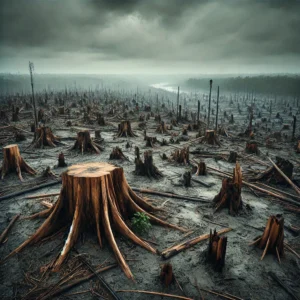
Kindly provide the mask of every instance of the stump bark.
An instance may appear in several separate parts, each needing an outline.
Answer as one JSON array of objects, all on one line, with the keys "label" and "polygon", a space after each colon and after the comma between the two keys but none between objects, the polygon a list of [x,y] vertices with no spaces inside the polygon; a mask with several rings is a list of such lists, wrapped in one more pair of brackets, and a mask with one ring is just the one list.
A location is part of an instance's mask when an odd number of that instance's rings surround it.
[{"label": "stump bark", "polygon": [[81,232],[88,230],[94,229],[97,235],[100,248],[105,237],[113,251],[120,266],[128,278],[133,279],[131,271],[119,249],[113,233],[112,223],[117,231],[140,246],[153,253],[158,253],[157,250],[134,234],[125,222],[130,217],[137,212],[143,212],[149,217],[151,222],[179,230],[186,231],[185,229],[168,223],[156,217],[150,213],[158,210],[134,193],[128,184],[124,175],[122,168],[104,162],[96,163],[73,164],[67,171],[62,174],[62,186],[59,198],[55,204],[42,215],[48,215],[48,217],[38,230],[33,235],[10,254],[7,258],[19,252],[27,246],[38,242],[44,238],[55,233],[65,226],[70,225],[69,233],[59,257],[54,263],[53,270],[56,271],[61,267],[71,249],[75,244]]},{"label": "stump bark", "polygon": [[1,179],[4,179],[5,175],[12,171],[16,171],[17,174],[20,180],[23,181],[23,178],[21,172],[23,171],[28,173],[32,175],[36,174],[36,171],[29,166],[20,155],[19,149],[17,144],[14,144],[3,147],[3,161],[1,171]]},{"label": "stump bark", "polygon": [[95,152],[98,154],[100,154],[100,150],[102,150],[102,147],[93,141],[90,136],[90,132],[88,131],[81,131],[77,133],[77,139],[74,145],[71,149],[72,150],[80,150],[82,154],[85,152]]},{"label": "stump bark", "polygon": [[221,271],[225,264],[225,260],[227,241],[227,237],[224,236],[220,237],[217,233],[215,229],[213,234],[211,229],[210,232],[209,243],[208,250],[208,259],[214,266],[215,270],[220,271]]},{"label": "stump bark", "polygon": [[176,162],[182,164],[180,163],[189,164],[189,147],[185,147],[182,149],[177,149],[171,154],[170,159]]},{"label": "stump bark", "polygon": [[157,133],[164,134],[168,133],[167,127],[164,121],[161,121],[159,126],[157,127],[156,132]]},{"label": "stump bark", "polygon": [[262,260],[267,253],[272,253],[276,255],[280,263],[280,256],[282,256],[284,252],[284,219],[281,215],[277,215],[275,216],[270,216],[266,225],[263,235],[257,239],[252,243],[249,245],[254,245],[259,247],[260,249],[264,249],[261,259]]},{"label": "stump bark", "polygon": [[110,160],[115,159],[121,159],[128,160],[126,156],[124,155],[122,151],[119,147],[114,147],[116,148],[113,148],[109,158]]},{"label": "stump bark", "polygon": [[219,143],[218,139],[216,135],[216,132],[213,130],[206,130],[205,136],[202,138],[200,142],[203,143],[205,143],[211,145],[216,145],[220,146],[220,141]]},{"label": "stump bark", "polygon": [[65,158],[63,152],[61,152],[58,157],[58,167],[64,167],[68,165],[65,163]]},{"label": "stump bark", "polygon": [[207,175],[207,170],[205,162],[201,161],[200,161],[197,166],[197,170],[195,174],[195,175],[200,176]]},{"label": "stump bark", "polygon": [[36,148],[44,148],[44,146],[56,147],[56,144],[59,143],[58,138],[55,136],[53,134],[50,128],[51,127],[47,127],[43,126],[36,129],[35,132],[34,138],[31,145],[35,147]]},{"label": "stump bark", "polygon": [[236,163],[236,166],[233,171],[233,178],[224,178],[222,182],[222,186],[220,191],[218,195],[216,195],[213,201],[215,204],[215,212],[218,211],[223,208],[226,207],[228,208],[231,215],[235,215],[242,207],[241,189],[242,185],[242,176],[241,169],[239,163]]},{"label": "stump bark", "polygon": [[145,151],[144,154],[144,163],[140,157],[140,152],[138,147],[136,147],[135,150],[136,157],[135,160],[135,173],[136,175],[152,177],[157,178],[163,177],[163,175],[154,164],[153,161],[152,151]]},{"label": "stump bark", "polygon": [[118,126],[118,130],[117,137],[135,137],[138,135],[134,134],[134,133],[131,128],[131,124],[130,121],[122,121]]},{"label": "stump bark", "polygon": [[161,266],[160,279],[161,283],[165,285],[167,287],[169,287],[171,283],[173,283],[175,278],[174,277],[172,265],[170,263],[166,263]]},{"label": "stump bark", "polygon": [[246,144],[246,152],[250,153],[259,154],[259,150],[258,147],[257,142],[253,141],[248,141]]}]

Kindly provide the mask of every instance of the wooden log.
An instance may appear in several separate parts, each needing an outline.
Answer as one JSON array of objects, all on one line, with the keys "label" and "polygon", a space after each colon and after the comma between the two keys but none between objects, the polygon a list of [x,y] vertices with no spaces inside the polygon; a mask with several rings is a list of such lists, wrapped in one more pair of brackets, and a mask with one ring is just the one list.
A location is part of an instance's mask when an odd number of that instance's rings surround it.
[{"label": "wooden log", "polygon": [[62,174],[62,179],[63,183],[60,195],[57,201],[50,210],[48,218],[34,234],[5,258],[6,259],[19,252],[27,246],[36,243],[46,237],[56,232],[61,228],[71,223],[70,229],[64,247],[55,263],[53,268],[55,271],[59,269],[67,257],[71,249],[76,242],[81,232],[87,228],[95,228],[100,246],[101,248],[104,236],[108,241],[114,253],[119,264],[127,277],[133,279],[131,271],[119,249],[114,236],[111,223],[120,233],[147,250],[153,253],[157,253],[157,250],[136,236],[127,225],[125,221],[136,212],[143,212],[148,216],[151,222],[179,230],[185,231],[185,229],[168,223],[154,216],[151,212],[159,210],[154,207],[135,194],[128,184],[124,175],[122,168],[106,163],[96,163],[75,164]]},{"label": "wooden log", "polygon": [[[167,259],[176,255],[184,250],[189,248],[200,242],[205,240],[209,238],[210,237],[210,233],[208,234],[201,235],[185,242],[181,243],[171,247],[164,250],[163,250],[161,254],[163,259]],[[218,235],[220,235],[228,232],[232,230],[231,228],[224,228],[217,232]]]},{"label": "wooden log", "polygon": [[158,292],[149,291],[137,290],[117,290],[117,292],[138,293],[152,295],[160,296],[170,298],[184,300],[194,300],[194,299],[187,297],[181,296],[170,294]]},{"label": "wooden log", "polygon": [[1,178],[3,179],[8,172],[16,171],[17,174],[20,180],[23,181],[22,173],[21,172],[23,171],[32,175],[36,174],[36,171],[29,166],[20,155],[19,148],[17,144],[12,144],[7,146],[3,147],[3,159],[1,171]]},{"label": "wooden log", "polygon": [[15,222],[19,219],[20,215],[19,213],[18,215],[14,216],[11,220],[9,224],[6,228],[2,233],[0,237],[0,246],[3,243],[10,230],[13,226]]},{"label": "wooden log", "polygon": [[275,216],[270,216],[266,225],[264,232],[262,236],[258,238],[252,243],[249,245],[255,245],[262,249],[264,249],[261,259],[262,260],[267,253],[272,253],[276,255],[280,263],[280,256],[283,255],[284,249],[284,219],[281,215],[277,215]]}]

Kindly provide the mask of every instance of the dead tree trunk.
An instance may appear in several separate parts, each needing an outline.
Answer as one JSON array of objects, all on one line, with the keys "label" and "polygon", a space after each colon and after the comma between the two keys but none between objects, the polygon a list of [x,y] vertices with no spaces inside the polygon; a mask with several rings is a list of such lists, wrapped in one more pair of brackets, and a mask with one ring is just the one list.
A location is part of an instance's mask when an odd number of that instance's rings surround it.
[{"label": "dead tree trunk", "polygon": [[170,156],[170,160],[172,160],[176,162],[182,164],[180,163],[189,164],[189,147],[185,147],[182,149],[176,149]]},{"label": "dead tree trunk", "polygon": [[199,176],[203,175],[207,175],[207,170],[205,162],[202,161],[201,160],[197,166],[197,170],[195,174],[195,175]]},{"label": "dead tree trunk", "polygon": [[16,171],[17,174],[20,180],[23,181],[21,171],[24,171],[32,175],[36,174],[36,171],[29,166],[20,155],[19,149],[17,144],[13,144],[3,147],[3,161],[1,171],[1,178],[2,180],[5,176],[5,175],[12,171]]},{"label": "dead tree trunk", "polygon": [[89,131],[81,131],[77,133],[77,139],[74,145],[71,150],[75,150],[74,149],[80,150],[83,155],[83,152],[95,152],[98,154],[100,154],[100,150],[102,150],[102,147],[96,143],[91,139]]},{"label": "dead tree trunk", "polygon": [[125,156],[122,151],[119,147],[114,147],[116,148],[113,148],[109,158],[110,160],[115,159],[121,159],[128,160]]},{"label": "dead tree trunk", "polygon": [[33,235],[10,254],[7,258],[19,252],[28,245],[34,244],[46,237],[56,232],[66,225],[71,225],[65,245],[53,267],[54,271],[59,270],[78,238],[81,232],[89,228],[95,228],[100,246],[101,248],[105,237],[113,251],[120,266],[128,278],[133,279],[131,271],[119,249],[112,230],[112,223],[117,231],[142,247],[153,253],[158,253],[157,250],[136,236],[127,225],[124,221],[137,212],[143,212],[149,217],[151,221],[157,224],[184,231],[184,229],[166,222],[149,213],[158,210],[134,193],[128,184],[124,175],[123,169],[104,162],[96,163],[75,164],[62,174],[62,187],[60,195],[53,207],[47,210],[44,215],[48,215],[47,219]]},{"label": "dead tree trunk", "polygon": [[118,126],[118,130],[117,137],[135,137],[138,135],[135,135],[131,128],[131,124],[130,121],[122,121]]},{"label": "dead tree trunk", "polygon": [[146,142],[146,147],[150,147],[153,148],[155,143],[159,142],[158,141],[156,137],[152,137],[148,136],[146,134],[144,135],[144,139]]},{"label": "dead tree trunk", "polygon": [[174,282],[174,277],[172,265],[170,263],[166,263],[161,266],[160,279],[161,283],[167,287],[171,286],[169,285]]},{"label": "dead tree trunk", "polygon": [[164,134],[168,133],[167,127],[164,121],[161,121],[159,126],[157,127],[156,132],[157,133]]},{"label": "dead tree trunk", "polygon": [[206,130],[205,136],[200,140],[201,143],[205,143],[211,145],[216,145],[220,146],[220,142],[219,142],[215,131],[213,130]]},{"label": "dead tree trunk", "polygon": [[266,225],[263,235],[257,239],[252,243],[249,245],[255,245],[262,249],[264,249],[261,259],[262,260],[267,253],[271,253],[276,254],[279,261],[280,263],[280,256],[283,254],[284,250],[284,219],[281,215],[278,215],[274,216],[270,216]]},{"label": "dead tree trunk", "polygon": [[233,171],[233,178],[224,178],[222,182],[222,186],[220,191],[218,195],[216,195],[213,201],[215,204],[215,212],[225,207],[229,208],[229,212],[232,216],[233,215],[237,214],[238,212],[242,207],[241,189],[242,185],[242,176],[241,169],[239,163],[236,163],[236,166]]},{"label": "dead tree trunk", "polygon": [[221,271],[225,264],[225,260],[227,241],[227,237],[224,236],[220,237],[217,233],[215,229],[213,234],[211,229],[210,232],[209,243],[208,250],[208,259],[214,266],[215,270],[220,271]]},{"label": "dead tree trunk", "polygon": [[56,144],[59,143],[58,138],[55,136],[53,134],[50,128],[42,126],[43,127],[36,128],[34,138],[31,145],[35,147],[36,148],[44,148],[44,146],[56,147]]},{"label": "dead tree trunk", "polygon": [[144,163],[141,159],[140,156],[140,152],[138,147],[136,147],[135,150],[136,155],[135,162],[135,173],[136,175],[152,177],[157,178],[163,177],[162,173],[159,171],[157,167],[153,164],[153,160],[152,151],[145,151],[144,154]]}]

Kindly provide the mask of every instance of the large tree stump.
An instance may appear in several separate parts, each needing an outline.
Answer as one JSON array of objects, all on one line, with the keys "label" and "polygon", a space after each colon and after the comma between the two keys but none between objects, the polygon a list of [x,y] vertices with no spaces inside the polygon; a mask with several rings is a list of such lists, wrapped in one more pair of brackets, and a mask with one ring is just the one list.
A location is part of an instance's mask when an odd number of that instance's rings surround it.
[{"label": "large tree stump", "polygon": [[211,145],[216,145],[220,146],[220,142],[219,142],[215,131],[213,130],[206,130],[205,136],[200,140],[201,143],[205,143]]},{"label": "large tree stump", "polygon": [[140,152],[138,147],[136,147],[135,150],[136,157],[135,160],[135,173],[136,175],[152,177],[157,178],[164,176],[162,174],[154,164],[153,161],[152,151],[145,151],[144,154],[144,163],[141,159],[140,156]]},{"label": "large tree stump", "polygon": [[102,150],[102,147],[93,141],[90,136],[90,132],[88,131],[81,131],[77,133],[77,139],[74,145],[71,149],[72,150],[76,150],[74,149],[80,150],[82,154],[85,152],[95,152],[98,154],[100,154],[100,150]]},{"label": "large tree stump", "polygon": [[169,287],[171,283],[173,283],[175,278],[173,273],[173,269],[171,264],[170,263],[166,263],[161,266],[160,279],[161,283],[165,285],[167,287]]},{"label": "large tree stump", "polygon": [[197,166],[197,170],[195,174],[195,175],[199,176],[203,175],[207,175],[207,170],[206,165],[204,161],[200,161]]},{"label": "large tree stump", "polygon": [[56,203],[43,214],[49,216],[34,235],[33,235],[10,254],[7,258],[21,251],[25,246],[36,243],[48,236],[53,234],[65,226],[70,225],[69,233],[59,257],[55,262],[53,267],[54,271],[58,270],[66,258],[71,249],[75,244],[81,232],[90,228],[94,228],[97,234],[99,244],[101,248],[105,237],[112,249],[120,266],[128,278],[133,279],[131,271],[119,249],[112,228],[112,222],[117,231],[140,246],[153,253],[159,253],[154,248],[134,234],[125,222],[129,218],[136,212],[140,212],[144,213],[149,217],[151,222],[179,230],[184,231],[186,230],[179,227],[168,223],[156,217],[150,213],[158,210],[134,193],[128,184],[124,175],[123,169],[107,163],[102,162],[100,163],[87,163],[74,165],[68,168],[68,170],[62,174],[62,186],[60,195]]},{"label": "large tree stump", "polygon": [[3,161],[1,171],[1,176],[2,180],[5,176],[5,175],[12,171],[16,171],[17,174],[20,180],[23,181],[21,171],[23,171],[33,175],[37,172],[29,166],[20,155],[19,149],[17,144],[13,144],[3,147]]},{"label": "large tree stump", "polygon": [[284,250],[284,219],[281,215],[277,215],[275,216],[270,216],[266,225],[263,235],[257,239],[252,243],[249,245],[255,245],[262,249],[264,249],[261,259],[262,260],[267,253],[271,253],[276,254],[277,257],[280,263],[280,256],[283,254]]},{"label": "large tree stump", "polygon": [[217,233],[215,229],[213,234],[211,229],[210,231],[209,243],[208,250],[208,259],[214,266],[214,267],[217,271],[221,271],[222,269],[225,264],[225,260],[227,241],[227,237],[224,236],[220,237]]},{"label": "large tree stump", "polygon": [[134,133],[131,128],[131,124],[130,121],[122,121],[118,126],[118,130],[117,137],[135,137],[138,135],[134,134]]},{"label": "large tree stump", "polygon": [[57,137],[53,135],[52,131],[51,131],[50,127],[49,127],[41,126],[43,127],[36,128],[34,138],[31,145],[35,147],[36,148],[44,148],[44,146],[56,147],[56,143],[57,145],[59,142]]},{"label": "large tree stump", "polygon": [[189,164],[189,147],[185,147],[182,149],[176,149],[170,156],[170,160],[172,160],[176,162],[182,164],[180,163]]},{"label": "large tree stump", "polygon": [[239,163],[236,163],[236,166],[233,171],[233,178],[224,178],[222,182],[222,186],[220,191],[218,195],[216,195],[213,201],[215,204],[215,211],[217,211],[221,209],[221,208],[228,207],[230,215],[235,215],[242,207],[241,189],[242,185],[242,176],[241,169]]},{"label": "large tree stump", "polygon": [[[286,181],[284,177],[278,172],[274,166],[271,166],[265,171],[255,177],[255,180],[265,180],[272,183],[277,184],[286,184]],[[284,159],[280,157],[276,157],[276,164],[285,175],[290,179],[292,179],[293,175],[293,169],[294,167],[292,163],[288,160]]]}]

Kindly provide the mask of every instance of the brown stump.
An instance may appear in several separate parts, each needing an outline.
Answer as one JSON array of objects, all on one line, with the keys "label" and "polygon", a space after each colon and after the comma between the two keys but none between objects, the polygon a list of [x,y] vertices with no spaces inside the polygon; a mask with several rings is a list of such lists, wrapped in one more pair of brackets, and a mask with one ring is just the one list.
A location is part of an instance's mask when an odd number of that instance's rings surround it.
[{"label": "brown stump", "polygon": [[68,165],[65,163],[65,158],[63,152],[61,152],[58,157],[58,165],[56,166],[60,167],[64,167]]},{"label": "brown stump", "polygon": [[236,163],[238,154],[236,154],[238,153],[234,151],[230,151],[230,156],[229,154],[228,162],[235,163]]},{"label": "brown stump", "polygon": [[197,166],[197,170],[195,174],[195,175],[199,176],[203,175],[207,175],[207,170],[205,162],[202,161],[201,160]]},{"label": "brown stump", "polygon": [[208,250],[208,259],[214,266],[215,270],[220,271],[222,271],[222,269],[225,264],[225,260],[227,241],[227,237],[224,236],[220,237],[217,233],[215,229],[213,234],[211,229],[210,231],[209,243]]},{"label": "brown stump", "polygon": [[242,175],[239,163],[236,163],[236,166],[233,171],[233,178],[224,178],[222,182],[222,186],[220,191],[218,195],[216,195],[213,201],[215,204],[215,212],[225,207],[229,208],[229,212],[231,215],[235,215],[242,207],[241,189],[242,185]]},{"label": "brown stump", "polygon": [[3,161],[1,171],[1,179],[3,179],[7,173],[11,172],[12,171],[16,171],[20,180],[23,181],[21,171],[24,171],[28,173],[33,175],[37,172],[31,168],[24,160],[21,156],[19,150],[18,145],[14,144],[3,147]]},{"label": "brown stump", "polygon": [[54,271],[58,270],[67,257],[71,249],[75,244],[81,232],[88,229],[94,228],[97,236],[101,248],[105,237],[112,249],[120,266],[128,278],[133,279],[131,271],[119,249],[114,236],[111,223],[117,231],[134,242],[152,253],[157,253],[157,250],[135,235],[127,225],[125,221],[136,212],[143,212],[149,217],[151,221],[157,224],[184,231],[184,229],[166,222],[149,213],[158,210],[134,193],[128,184],[124,175],[123,169],[107,163],[102,162],[100,163],[87,163],[70,166],[67,171],[62,174],[62,186],[60,195],[56,203],[49,209],[43,213],[49,216],[34,235],[33,235],[10,254],[7,258],[21,251],[25,246],[39,242],[44,238],[55,233],[65,226],[70,225],[69,233],[64,246],[60,254],[53,267]]},{"label": "brown stump", "polygon": [[158,141],[156,137],[153,137],[147,136],[145,134],[144,139],[146,142],[146,147],[150,147],[153,148],[154,144],[158,142]]},{"label": "brown stump", "polygon": [[135,161],[135,173],[136,175],[152,177],[156,178],[163,177],[162,173],[158,170],[158,168],[154,165],[153,160],[152,151],[145,151],[144,154],[144,163],[141,159],[140,156],[140,152],[138,147],[135,147],[135,152],[136,156]]},{"label": "brown stump", "polygon": [[119,147],[114,147],[116,148],[113,148],[109,158],[110,160],[115,159],[121,159],[128,160],[127,157],[126,158],[122,151]]},{"label": "brown stump", "polygon": [[264,249],[261,259],[262,260],[267,253],[271,253],[276,254],[277,257],[280,263],[280,256],[283,255],[284,249],[284,219],[281,215],[277,215],[275,216],[270,216],[266,225],[263,235],[257,239],[252,243],[249,245],[255,245],[259,247],[260,249]]},{"label": "brown stump", "polygon": [[74,145],[71,149],[72,150],[76,149],[81,151],[82,155],[85,152],[95,152],[98,154],[100,154],[100,150],[102,150],[102,147],[96,143],[91,139],[89,131],[81,131],[77,133],[77,139]]},{"label": "brown stump", "polygon": [[177,149],[171,154],[170,159],[176,162],[182,164],[180,163],[189,164],[189,147],[185,147],[182,149]]},{"label": "brown stump", "polygon": [[171,121],[171,125],[175,127],[178,127],[178,124],[176,119],[172,119]]},{"label": "brown stump", "polygon": [[188,171],[184,173],[182,177],[184,186],[186,187],[190,187],[191,186],[191,182],[192,176],[190,171]]},{"label": "brown stump", "polygon": [[106,124],[104,117],[102,114],[98,113],[97,116],[97,121],[98,125],[103,126],[107,125]]},{"label": "brown stump", "polygon": [[156,132],[157,133],[164,134],[168,133],[167,127],[164,121],[161,121],[159,126],[157,127]]},{"label": "brown stump", "polygon": [[175,278],[174,277],[172,265],[170,263],[166,263],[161,266],[160,279],[161,283],[165,285],[167,287],[169,287],[171,283],[173,283]]},{"label": "brown stump", "polygon": [[220,143],[217,138],[216,133],[214,130],[206,130],[205,136],[201,139],[201,143],[205,143],[211,145],[216,145],[220,146]]},{"label": "brown stump", "polygon": [[56,144],[59,143],[58,138],[55,136],[53,134],[50,128],[48,127],[43,126],[38,128],[35,131],[35,135],[31,145],[32,145],[36,148],[44,148],[44,146],[56,147]]},{"label": "brown stump", "polygon": [[258,147],[257,142],[253,141],[248,141],[246,144],[246,152],[250,153],[259,154],[259,150]]},{"label": "brown stump", "polygon": [[122,121],[118,126],[118,130],[117,137],[135,137],[138,135],[135,135],[131,128],[131,124],[130,121]]}]

